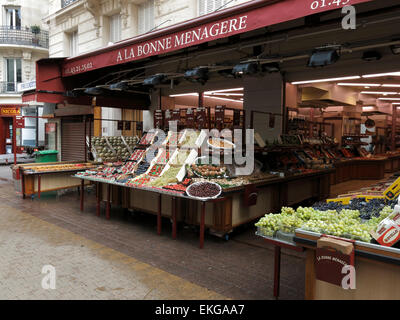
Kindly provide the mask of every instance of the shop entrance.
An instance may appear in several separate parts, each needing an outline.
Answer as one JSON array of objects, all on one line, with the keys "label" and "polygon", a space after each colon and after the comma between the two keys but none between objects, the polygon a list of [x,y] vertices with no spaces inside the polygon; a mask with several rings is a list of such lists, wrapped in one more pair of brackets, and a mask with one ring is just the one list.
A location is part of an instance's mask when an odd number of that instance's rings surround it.
[{"label": "shop entrance", "polygon": [[13,136],[13,118],[11,117],[0,117],[0,154],[9,154],[13,153],[13,146],[12,142]]}]

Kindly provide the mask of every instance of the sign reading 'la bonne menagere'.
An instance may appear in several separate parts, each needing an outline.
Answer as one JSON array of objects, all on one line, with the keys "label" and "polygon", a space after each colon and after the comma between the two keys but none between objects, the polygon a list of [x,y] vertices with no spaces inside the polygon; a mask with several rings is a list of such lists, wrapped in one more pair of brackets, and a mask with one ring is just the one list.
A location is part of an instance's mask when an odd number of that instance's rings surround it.
[{"label": "sign reading 'la bonne menagere'", "polygon": [[188,46],[216,37],[238,31],[247,29],[247,14],[238,18],[234,18],[220,22],[190,30],[186,32],[147,42],[128,48],[119,51],[117,57],[117,62],[128,61],[138,57],[146,56],[150,54],[155,54]]},{"label": "sign reading 'la bonne menagere'", "polygon": [[245,12],[222,18],[204,24],[191,27],[189,23],[187,29],[182,30],[158,36],[148,39],[151,34],[138,37],[118,44],[105,50],[67,59],[63,62],[62,69],[62,76],[70,76],[105,67],[116,65],[166,53],[212,41],[236,35],[279,23],[292,20],[312,14],[340,8],[346,5],[353,5],[373,0],[334,0],[330,2],[322,0],[271,0],[265,2],[266,6],[258,6]]}]

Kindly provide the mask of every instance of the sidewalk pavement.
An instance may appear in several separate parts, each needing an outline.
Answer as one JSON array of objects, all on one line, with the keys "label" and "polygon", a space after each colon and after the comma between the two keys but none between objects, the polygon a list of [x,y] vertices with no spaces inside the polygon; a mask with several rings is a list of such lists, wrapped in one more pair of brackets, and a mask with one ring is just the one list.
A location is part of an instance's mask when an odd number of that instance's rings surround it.
[{"label": "sidewalk pavement", "polygon": [[[0,300],[34,300],[54,299],[69,300],[118,299],[122,300],[131,299],[155,299],[159,300],[186,299],[194,300],[225,299],[225,297],[121,253],[78,235],[8,206],[3,203],[0,207]],[[42,287],[49,288],[51,281],[44,280],[50,274],[48,270],[43,270],[43,266],[51,266],[55,268],[55,289],[46,289]]]},{"label": "sidewalk pavement", "polygon": [[[0,154],[0,165],[9,164],[13,164],[14,162],[14,154]],[[17,163],[26,163],[35,162],[35,159],[30,157],[28,154],[17,154]]]},{"label": "sidewalk pavement", "polygon": [[[78,192],[74,191],[61,194],[43,193],[40,200],[23,199],[14,189],[9,179],[0,180],[0,258],[0,298],[79,299],[125,298],[130,299],[146,298],[175,299],[213,299],[217,298],[274,300],[272,288],[274,276],[274,248],[255,235],[254,227],[250,226],[231,235],[231,240],[226,241],[207,234],[203,251],[198,248],[198,234],[189,227],[178,226],[178,240],[171,240],[171,224],[169,219],[163,219],[162,236],[156,234],[156,216],[138,212],[130,213],[112,205],[111,220],[104,219],[105,208],[102,204],[101,217],[96,216],[95,191],[89,187],[85,193],[85,211],[81,212]],[[304,299],[305,262],[303,254],[284,249],[282,253],[281,272],[281,290],[280,299]],[[44,264],[56,266],[58,283],[56,292],[42,292],[40,282],[44,275],[39,273]]]}]

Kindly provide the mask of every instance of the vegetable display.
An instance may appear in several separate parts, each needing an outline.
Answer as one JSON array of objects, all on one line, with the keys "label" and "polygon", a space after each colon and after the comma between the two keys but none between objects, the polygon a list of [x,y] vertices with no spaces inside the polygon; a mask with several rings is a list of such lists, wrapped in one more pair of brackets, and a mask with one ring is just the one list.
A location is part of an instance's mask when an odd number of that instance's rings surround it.
[{"label": "vegetable display", "polygon": [[310,231],[367,242],[371,242],[372,238],[370,232],[375,229],[380,222],[391,214],[393,210],[390,206],[384,206],[378,215],[365,222],[361,217],[360,210],[341,209],[340,211],[334,210],[321,211],[310,207],[306,208],[300,207],[296,210],[292,208],[283,207],[279,214],[268,214],[259,220],[256,224],[261,234],[273,237],[277,231],[282,231],[288,233],[293,233],[295,229],[300,228]]}]

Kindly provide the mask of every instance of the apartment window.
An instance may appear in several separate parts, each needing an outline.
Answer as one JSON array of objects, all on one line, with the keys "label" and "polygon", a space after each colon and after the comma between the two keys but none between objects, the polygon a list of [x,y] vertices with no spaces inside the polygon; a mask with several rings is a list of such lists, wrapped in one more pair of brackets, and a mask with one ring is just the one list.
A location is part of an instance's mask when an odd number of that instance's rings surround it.
[{"label": "apartment window", "polygon": [[21,11],[19,7],[5,7],[5,17],[6,25],[10,27],[12,29],[21,29]]},{"label": "apartment window", "polygon": [[7,58],[5,62],[6,62],[6,91],[9,92],[16,92],[17,88],[17,83],[21,83],[22,81],[22,64],[21,59]]},{"label": "apartment window", "polygon": [[113,43],[117,42],[121,40],[121,18],[119,14],[117,15],[110,16],[109,21],[110,28],[109,32],[110,36],[110,42],[114,42]]},{"label": "apartment window", "polygon": [[154,27],[154,0],[149,0],[138,6],[140,7],[139,8],[138,13],[138,28],[139,34],[142,34],[147,32],[153,29]]},{"label": "apartment window", "polygon": [[222,7],[224,5],[228,3],[230,1],[228,0],[198,0],[198,4],[199,8],[198,7],[199,16],[206,14],[211,13]]},{"label": "apartment window", "polygon": [[74,31],[69,34],[69,54],[70,56],[74,56],[78,54],[78,31]]}]

